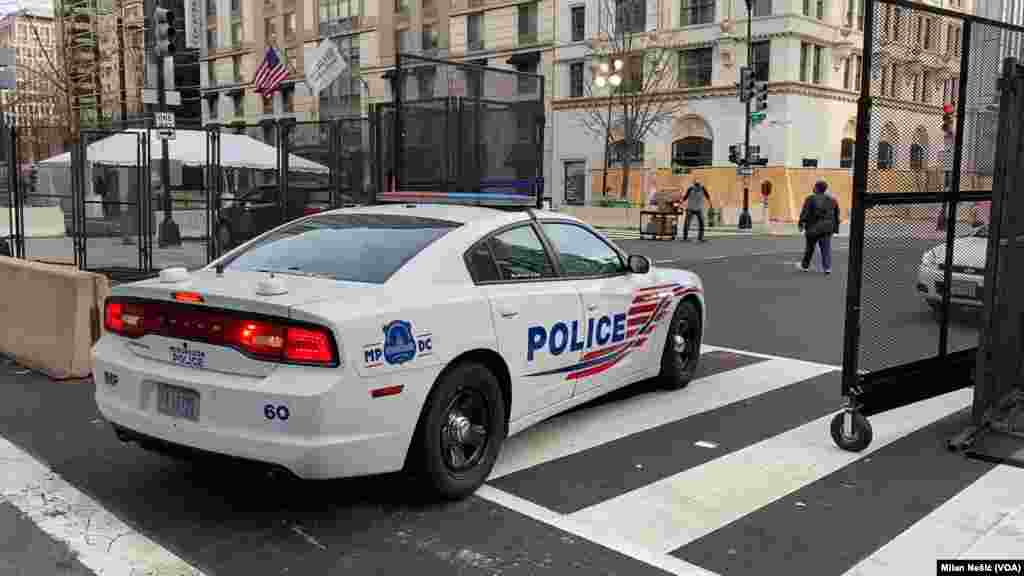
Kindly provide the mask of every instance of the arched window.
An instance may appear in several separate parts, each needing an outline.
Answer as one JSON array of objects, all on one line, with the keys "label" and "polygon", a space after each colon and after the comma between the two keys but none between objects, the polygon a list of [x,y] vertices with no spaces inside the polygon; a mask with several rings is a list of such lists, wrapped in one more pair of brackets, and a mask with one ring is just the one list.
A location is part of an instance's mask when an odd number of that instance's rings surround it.
[{"label": "arched window", "polygon": [[910,166],[912,170],[922,170],[924,167],[925,149],[921,144],[915,143],[911,145],[910,152]]},{"label": "arched window", "polygon": [[[609,161],[609,165],[621,167],[626,154],[626,145],[624,140],[619,140],[611,145]],[[642,163],[644,154],[644,141],[634,141],[631,147],[630,162],[630,166]]]},{"label": "arched window", "polygon": [[841,142],[841,151],[840,168],[852,168],[854,159],[855,149],[855,140],[850,138],[844,138]]},{"label": "arched window", "polygon": [[894,161],[893,147],[889,142],[884,140],[879,142],[878,147],[878,169],[890,169],[893,167]]},{"label": "arched window", "polygon": [[672,163],[676,165],[692,167],[697,166],[710,166],[713,162],[713,141],[709,138],[698,136],[690,136],[674,141],[672,145]]}]

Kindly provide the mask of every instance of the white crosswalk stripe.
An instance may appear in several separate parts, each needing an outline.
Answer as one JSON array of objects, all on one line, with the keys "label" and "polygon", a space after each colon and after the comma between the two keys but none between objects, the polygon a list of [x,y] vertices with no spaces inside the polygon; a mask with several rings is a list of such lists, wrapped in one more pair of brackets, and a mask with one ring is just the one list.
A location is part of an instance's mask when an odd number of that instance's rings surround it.
[{"label": "white crosswalk stripe", "polygon": [[[797,507],[814,506],[815,494],[842,495],[836,487],[856,484],[839,479],[856,474],[879,453],[885,463],[893,460],[886,452],[909,450],[923,441],[930,447],[939,441],[921,435],[960,416],[971,404],[972,390],[963,389],[871,417],[875,440],[861,454],[841,451],[829,436],[829,422],[841,405],[827,406],[786,428],[741,441],[735,433],[711,427],[700,437],[654,439],[659,445],[635,451],[637,438],[697,418],[719,413],[726,423],[737,406],[768,404],[768,397],[815,378],[838,377],[838,367],[737,351],[732,352],[765,360],[697,379],[687,388],[677,392],[647,391],[557,416],[509,439],[487,485],[477,493],[482,497],[675,574],[710,574],[714,567],[683,559],[690,545],[699,548],[739,522],[755,523],[746,533],[759,530],[758,521],[787,498],[805,498]],[[889,542],[863,544],[861,555],[830,573],[864,576],[934,572],[936,558],[1019,558],[1024,547],[1024,491],[1014,488],[1024,482],[1024,470],[996,465],[976,479],[944,479],[953,488],[930,513],[912,491],[900,506],[891,506],[898,519],[880,521],[879,530],[890,530]],[[645,480],[633,483],[622,478],[646,472],[643,464],[665,455],[679,457],[678,471],[665,462]],[[602,496],[594,502],[573,492],[590,490]],[[863,490],[886,490],[862,476]],[[692,451],[703,450],[711,456],[693,461]],[[560,511],[560,497],[578,501]],[[704,354],[731,351],[705,346]],[[770,414],[762,421],[750,421],[751,428],[771,421]],[[862,502],[867,511],[873,498],[870,491]],[[630,443],[630,448],[616,452],[615,445]],[[810,522],[808,532],[822,529]],[[961,455],[945,456],[967,462]]]}]

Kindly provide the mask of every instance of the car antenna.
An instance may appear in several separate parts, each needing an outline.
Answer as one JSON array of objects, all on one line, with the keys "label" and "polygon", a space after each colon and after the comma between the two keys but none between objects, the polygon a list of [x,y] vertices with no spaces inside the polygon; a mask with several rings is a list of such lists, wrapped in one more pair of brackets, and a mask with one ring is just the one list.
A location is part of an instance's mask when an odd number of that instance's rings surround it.
[{"label": "car antenna", "polygon": [[223,275],[224,265],[224,264],[220,262],[215,265],[215,270],[217,275],[219,276]]}]

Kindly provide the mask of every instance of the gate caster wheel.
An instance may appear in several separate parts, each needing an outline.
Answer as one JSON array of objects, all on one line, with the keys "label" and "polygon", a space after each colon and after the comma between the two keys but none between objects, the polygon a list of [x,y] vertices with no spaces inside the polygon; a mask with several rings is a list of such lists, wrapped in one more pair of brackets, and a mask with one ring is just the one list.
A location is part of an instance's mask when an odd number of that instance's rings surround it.
[{"label": "gate caster wheel", "polygon": [[872,441],[872,428],[867,418],[858,412],[842,411],[831,420],[831,436],[838,447],[844,450],[852,452],[859,452],[865,449]]}]

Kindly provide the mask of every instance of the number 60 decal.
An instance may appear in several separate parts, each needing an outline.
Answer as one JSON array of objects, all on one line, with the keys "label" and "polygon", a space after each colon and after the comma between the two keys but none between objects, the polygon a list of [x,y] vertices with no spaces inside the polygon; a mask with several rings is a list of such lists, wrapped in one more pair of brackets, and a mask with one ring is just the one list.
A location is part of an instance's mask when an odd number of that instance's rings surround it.
[{"label": "number 60 decal", "polygon": [[275,406],[270,404],[264,405],[264,414],[267,419],[272,420],[276,418],[283,421],[288,420],[290,416],[290,412],[287,406],[283,405]]}]

